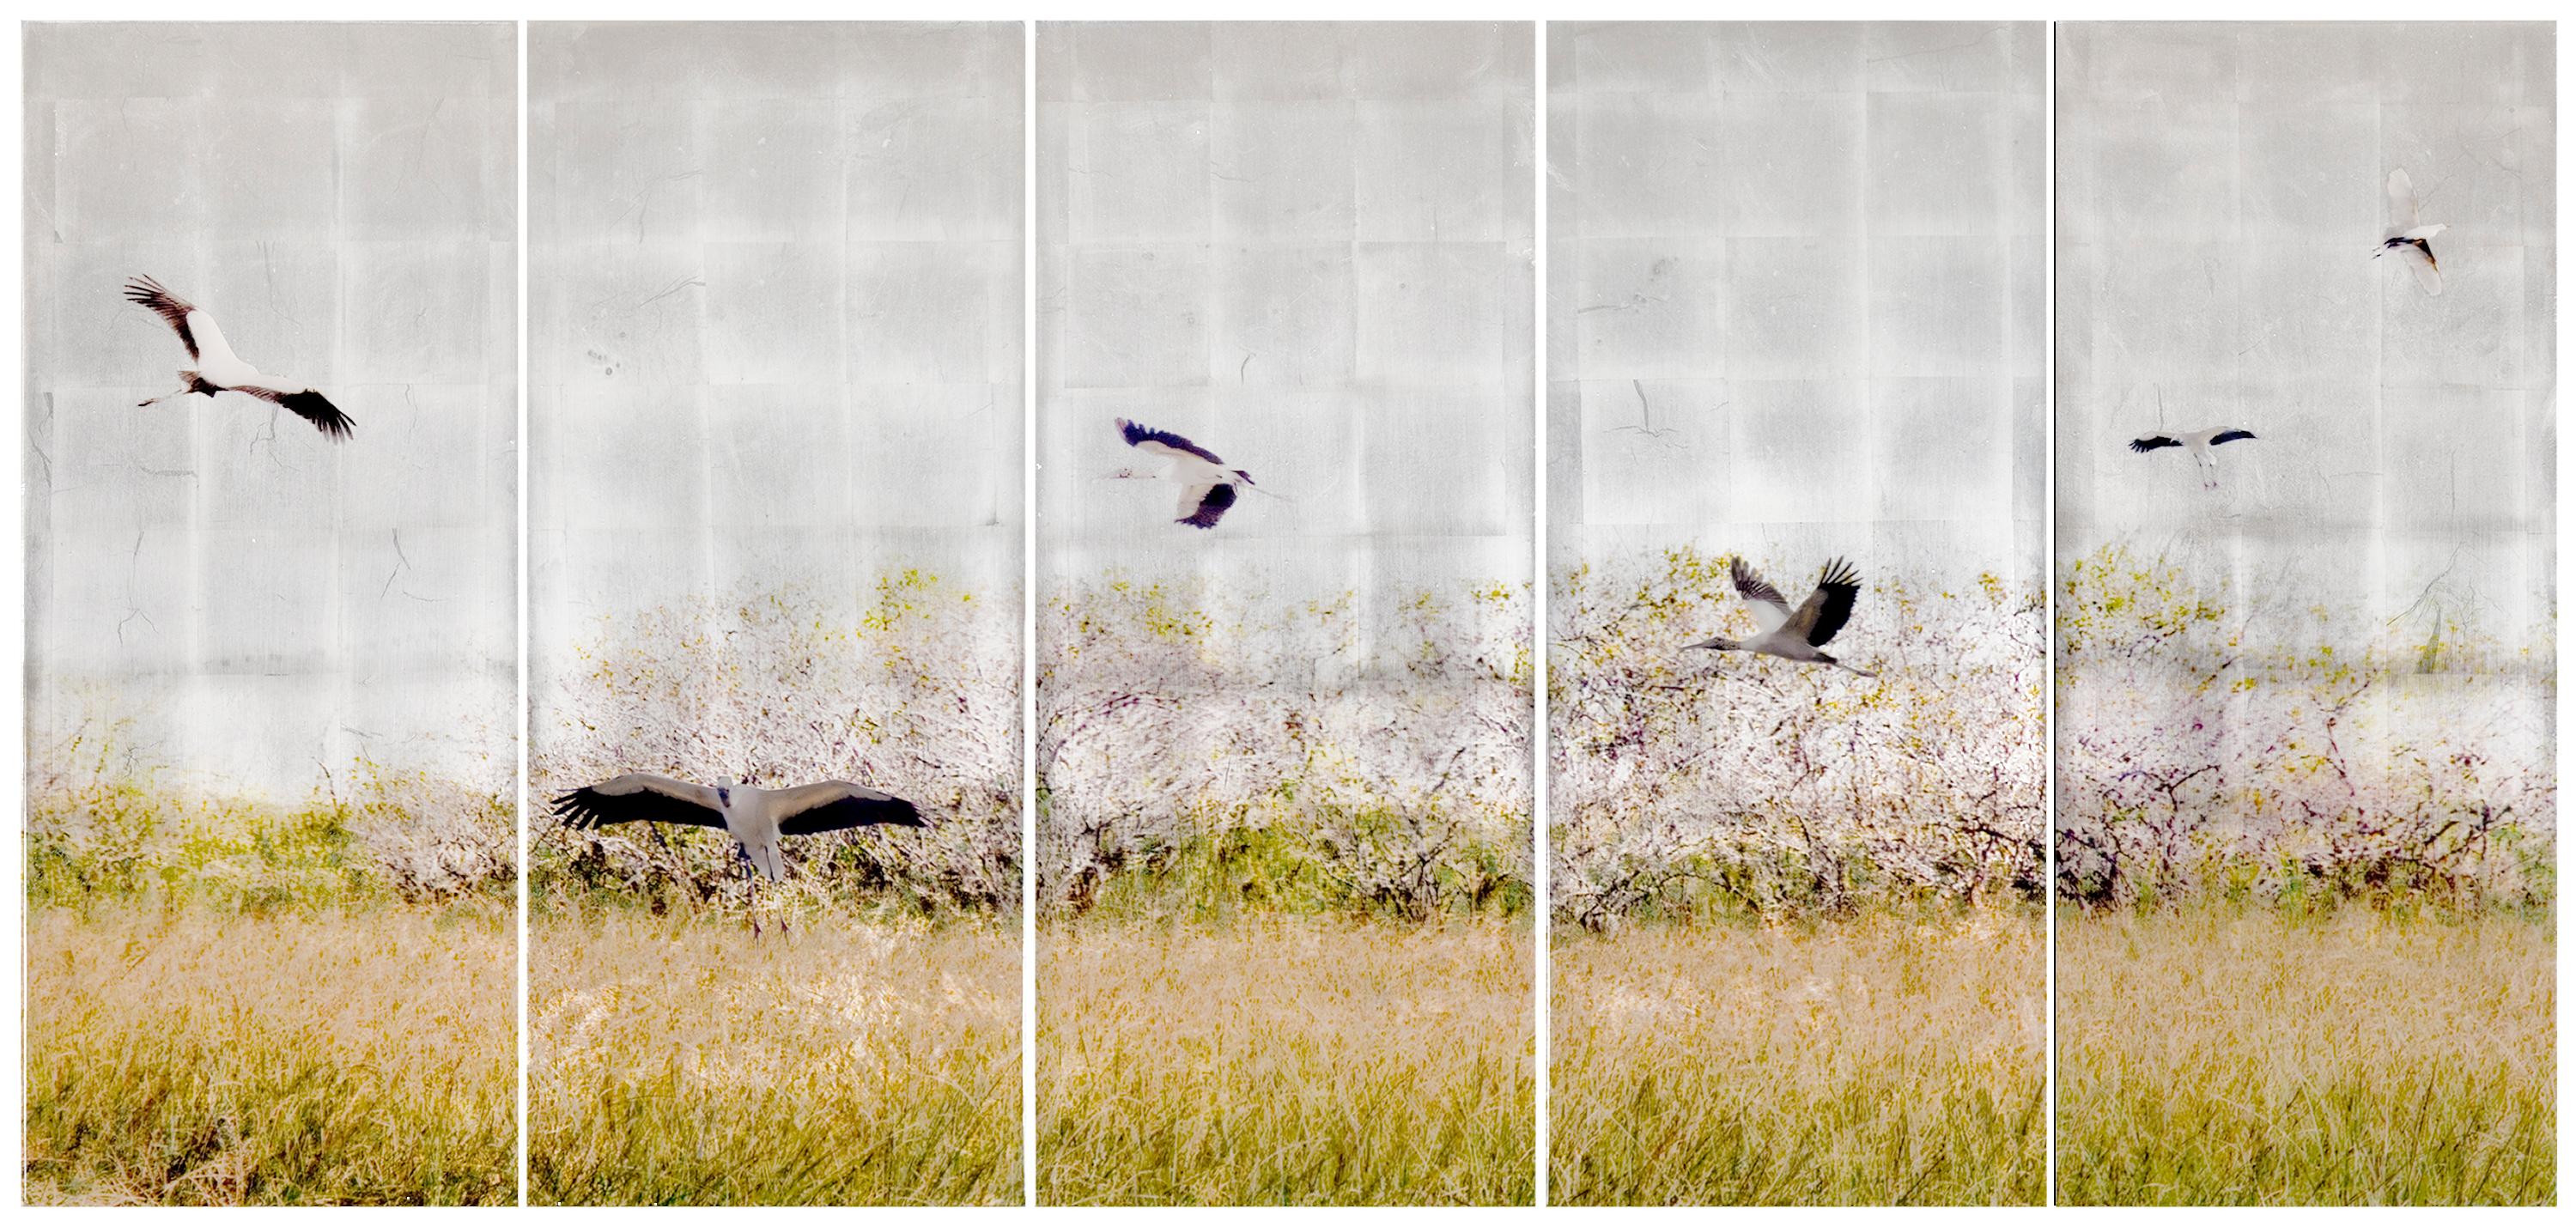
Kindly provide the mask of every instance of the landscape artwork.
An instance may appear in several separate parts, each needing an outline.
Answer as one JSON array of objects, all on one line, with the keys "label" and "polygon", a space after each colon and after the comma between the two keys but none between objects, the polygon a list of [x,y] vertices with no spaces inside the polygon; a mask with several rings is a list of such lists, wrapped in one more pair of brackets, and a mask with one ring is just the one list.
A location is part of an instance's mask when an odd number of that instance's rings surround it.
[{"label": "landscape artwork", "polygon": [[2063,1204],[2549,1204],[2555,1201],[2554,53],[2548,24],[2074,24],[2058,29],[2057,730],[2058,1200]]},{"label": "landscape artwork", "polygon": [[516,1200],[516,455],[516,34],[512,24],[81,24],[24,25],[26,695],[23,1197],[34,1204],[506,1204]]},{"label": "landscape artwork", "polygon": [[1021,895],[1023,30],[1017,23],[533,24],[531,34],[529,1203],[534,1204],[1016,1204],[1021,1201]]},{"label": "landscape artwork", "polygon": [[1037,1200],[1042,1204],[1529,1204],[1535,1197],[1532,817],[1534,26],[1529,23],[1051,23],[1038,25],[1037,320]]},{"label": "landscape artwork", "polygon": [[1570,1205],[2039,1204],[2046,1173],[2046,32],[2040,23],[1549,24],[1549,672],[1552,988],[1550,1202]]}]

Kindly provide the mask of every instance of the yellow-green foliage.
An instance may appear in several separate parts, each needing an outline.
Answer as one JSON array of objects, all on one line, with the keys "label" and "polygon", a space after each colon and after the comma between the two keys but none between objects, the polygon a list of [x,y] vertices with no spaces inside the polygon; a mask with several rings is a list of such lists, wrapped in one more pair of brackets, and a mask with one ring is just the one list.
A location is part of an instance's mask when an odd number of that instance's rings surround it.
[{"label": "yellow-green foliage", "polygon": [[1090,922],[1049,924],[1040,934],[1038,1067],[1040,1199],[1045,1204],[1526,1204],[1534,1199],[1532,948],[1525,926],[1487,921],[1385,927],[1319,918],[1270,918],[1225,929]]},{"label": "yellow-green foliage", "polygon": [[420,910],[390,905],[361,913],[262,918],[98,903],[83,916],[62,908],[31,911],[27,941],[25,1193],[31,1202],[206,1204],[284,1203],[503,1204],[516,1200],[514,938],[505,912],[480,906]]},{"label": "yellow-green foliage", "polygon": [[388,901],[426,902],[475,896],[494,901],[510,898],[515,874],[515,810],[503,796],[421,774],[361,762],[349,784],[294,803],[177,788],[153,771],[77,769],[41,778],[28,794],[26,892],[31,906],[79,906],[146,897],[251,912],[359,906]]},{"label": "yellow-green foliage", "polygon": [[905,925],[818,921],[754,937],[740,921],[710,914],[654,918],[627,907],[552,915],[531,926],[530,1201],[534,1204],[1016,1204],[1020,1199],[1019,933],[996,924]]},{"label": "yellow-green foliage", "polygon": [[1785,926],[1642,926],[1600,937],[1566,925],[1556,949],[1550,1201],[1575,1205],[2037,1204],[2044,1187],[2044,932],[2037,916],[2015,908],[1910,919],[1889,915]]},{"label": "yellow-green foliage", "polygon": [[2554,1200],[2554,946],[2550,921],[2483,914],[2408,919],[2352,908],[2319,922],[2212,907],[2179,914],[2063,913],[2059,924],[2060,1202],[2075,1204],[2551,1204]]},{"label": "yellow-green foliage", "polygon": [[2244,609],[2176,563],[2109,546],[2071,563],[2058,600],[2059,777],[2057,821],[2059,894],[2092,905],[2149,905],[2203,896],[2231,903],[2259,899],[2303,911],[2354,898],[2403,906],[2411,899],[2544,907],[2554,893],[2555,788],[2550,664],[2527,649],[2517,653],[2445,613],[2428,593],[2421,611],[2358,627],[2344,611],[2266,608],[2259,589],[2238,594]]}]

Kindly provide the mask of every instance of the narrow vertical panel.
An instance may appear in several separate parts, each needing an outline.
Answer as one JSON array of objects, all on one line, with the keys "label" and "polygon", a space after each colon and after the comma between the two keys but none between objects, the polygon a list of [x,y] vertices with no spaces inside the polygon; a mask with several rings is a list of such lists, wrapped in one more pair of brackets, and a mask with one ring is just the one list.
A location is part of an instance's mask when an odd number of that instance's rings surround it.
[{"label": "narrow vertical panel", "polygon": [[532,776],[530,1200],[541,1203],[1018,1203],[1021,516],[1023,39],[1018,24],[544,24],[531,41],[531,606]]},{"label": "narrow vertical panel", "polygon": [[26,1199],[42,1203],[505,1203],[514,1200],[513,944],[515,701],[515,34],[510,24],[34,24],[25,28],[27,670]]},{"label": "narrow vertical panel", "polygon": [[1556,24],[1548,28],[1551,914],[1555,934],[1550,1193],[1555,1204],[2034,1204],[2044,1197],[2045,476],[2045,29],[2036,23]]},{"label": "narrow vertical panel", "polygon": [[2549,1203],[2554,1197],[2552,927],[2554,899],[2554,56],[2548,24],[2081,24],[2060,27],[2058,538],[2059,1194],[2062,1203]]},{"label": "narrow vertical panel", "polygon": [[1038,640],[1039,900],[1038,1195],[1046,1203],[1525,1203],[1533,1198],[1531,836],[1533,27],[1526,24],[1046,24],[1038,30]]}]

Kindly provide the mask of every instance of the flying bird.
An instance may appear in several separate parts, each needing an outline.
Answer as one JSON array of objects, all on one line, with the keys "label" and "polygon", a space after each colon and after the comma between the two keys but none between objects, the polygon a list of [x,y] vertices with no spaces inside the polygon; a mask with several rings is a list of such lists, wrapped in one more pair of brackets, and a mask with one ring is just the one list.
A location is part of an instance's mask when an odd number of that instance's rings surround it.
[{"label": "flying bird", "polygon": [[778,839],[876,825],[923,827],[926,823],[913,803],[880,791],[836,779],[774,791],[726,781],[711,787],[646,773],[631,773],[557,795],[551,809],[570,828],[583,830],[638,821],[676,823],[724,830],[735,839],[746,882],[756,894],[755,872],[773,882],[785,879],[785,864],[778,846]]},{"label": "flying bird", "polygon": [[2142,454],[2166,448],[2179,447],[2188,448],[2198,467],[2205,488],[2217,488],[2217,460],[2212,448],[2237,440],[2251,440],[2257,437],[2253,432],[2237,428],[2213,427],[2178,435],[2157,434],[2134,439],[2128,444],[2131,451]]},{"label": "flying bird", "polygon": [[235,354],[208,312],[176,296],[150,276],[136,276],[123,287],[126,299],[155,311],[176,332],[197,367],[178,371],[182,386],[176,391],[138,403],[145,408],[180,395],[199,394],[211,399],[219,392],[234,391],[253,396],[284,408],[309,421],[326,436],[343,440],[351,434],[352,420],[313,387],[300,381],[264,374]]},{"label": "flying bird", "polygon": [[1821,650],[1848,621],[1860,590],[1858,573],[1845,559],[1835,558],[1824,567],[1817,586],[1793,612],[1777,589],[1764,581],[1739,556],[1730,562],[1730,575],[1737,592],[1750,604],[1760,633],[1742,643],[1722,636],[1686,645],[1684,650],[1747,651],[1797,662],[1829,665],[1871,678],[1877,674],[1839,661]]},{"label": "flying bird", "polygon": [[[1181,487],[1177,522],[1202,529],[1212,528],[1238,498],[1237,485],[1253,487],[1254,481],[1245,470],[1226,468],[1220,457],[1177,434],[1148,428],[1120,417],[1115,423],[1128,445],[1143,453],[1169,462],[1160,476]],[[1112,477],[1123,479],[1148,478],[1154,476],[1123,468]]]},{"label": "flying bird", "polygon": [[2403,168],[2391,171],[2387,181],[2389,204],[2389,229],[2373,258],[2395,251],[2412,270],[2419,283],[2429,296],[2439,296],[2442,291],[2442,281],[2437,260],[2428,240],[2448,228],[2445,224],[2421,225],[2410,177]]}]

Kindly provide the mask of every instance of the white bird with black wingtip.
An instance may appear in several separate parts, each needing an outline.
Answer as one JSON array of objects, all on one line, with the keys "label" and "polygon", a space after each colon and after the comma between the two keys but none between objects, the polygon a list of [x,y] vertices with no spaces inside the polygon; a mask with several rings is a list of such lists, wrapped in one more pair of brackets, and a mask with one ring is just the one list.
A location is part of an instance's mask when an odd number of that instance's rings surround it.
[{"label": "white bird with black wingtip", "polygon": [[2392,171],[2387,179],[2386,188],[2389,204],[2389,229],[2372,258],[2396,252],[2410,268],[2424,291],[2432,297],[2442,294],[2442,277],[2429,240],[2448,228],[2445,224],[2422,225],[2420,221],[2418,206],[2411,180],[2406,171],[2401,168]]},{"label": "white bird with black wingtip", "polygon": [[178,371],[183,386],[173,392],[138,403],[145,408],[173,398],[194,394],[213,399],[219,392],[234,391],[262,399],[293,412],[332,439],[346,439],[351,433],[352,421],[323,394],[302,381],[264,373],[235,354],[209,313],[172,293],[150,276],[135,276],[123,287],[126,299],[156,312],[177,334],[197,367]]},{"label": "white bird with black wingtip", "polygon": [[[1227,467],[1221,457],[1177,434],[1149,428],[1120,417],[1115,423],[1126,443],[1139,452],[1164,460],[1167,466],[1159,476],[1176,484],[1181,491],[1176,522],[1202,529],[1211,529],[1238,498],[1237,486],[1250,487],[1255,485],[1247,471]],[[1119,479],[1149,479],[1158,475],[1123,469],[1111,475]]]},{"label": "white bird with black wingtip", "polygon": [[2205,488],[2216,489],[2218,464],[2213,448],[2239,440],[2252,440],[2257,437],[2252,431],[2230,427],[2209,427],[2201,430],[2176,434],[2156,434],[2133,439],[2128,446],[2132,452],[2142,454],[2168,448],[2188,448],[2196,463]]},{"label": "white bird with black wingtip", "polygon": [[[777,842],[781,837],[822,833],[875,825],[920,827],[927,826],[915,804],[880,791],[837,779],[773,791],[724,780],[712,787],[648,773],[628,773],[603,782],[567,791],[554,798],[552,810],[570,828],[580,830],[640,821],[674,823],[720,829],[733,837],[742,860],[744,879],[756,896],[755,872],[771,881],[783,881],[787,870]],[[757,935],[760,925],[755,910],[752,928]]]},{"label": "white bird with black wingtip", "polygon": [[1782,595],[1738,557],[1730,561],[1730,575],[1736,590],[1750,606],[1760,632],[1745,642],[1720,636],[1685,646],[1684,650],[1744,651],[1804,664],[1824,664],[1870,678],[1878,675],[1839,660],[1821,650],[1848,621],[1861,589],[1857,572],[1847,560],[1837,558],[1825,565],[1816,588],[1793,612]]}]

